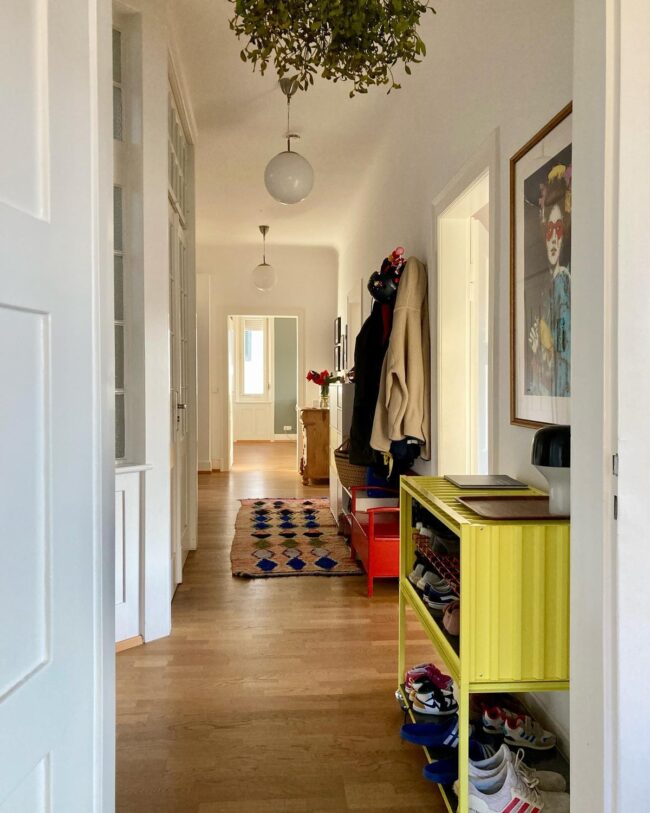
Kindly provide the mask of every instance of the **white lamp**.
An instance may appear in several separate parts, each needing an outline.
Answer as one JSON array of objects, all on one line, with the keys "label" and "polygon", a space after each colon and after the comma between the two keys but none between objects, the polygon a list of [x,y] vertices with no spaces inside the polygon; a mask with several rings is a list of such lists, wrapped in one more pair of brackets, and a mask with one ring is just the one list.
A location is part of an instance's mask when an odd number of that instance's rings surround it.
[{"label": "white lamp", "polygon": [[263,237],[263,261],[254,268],[252,272],[252,280],[255,287],[261,291],[268,291],[275,285],[276,279],[276,274],[274,269],[270,264],[266,262],[265,251],[265,239],[269,229],[269,225],[260,225],[259,229]]},{"label": "white lamp", "polygon": [[291,150],[291,139],[300,137],[290,130],[290,106],[291,98],[297,89],[296,77],[289,79],[285,78],[280,80],[280,86],[287,99],[287,149],[277,154],[268,164],[265,171],[265,184],[269,193],[275,200],[288,205],[297,203],[305,199],[313,189],[314,177],[313,169],[305,157]]}]

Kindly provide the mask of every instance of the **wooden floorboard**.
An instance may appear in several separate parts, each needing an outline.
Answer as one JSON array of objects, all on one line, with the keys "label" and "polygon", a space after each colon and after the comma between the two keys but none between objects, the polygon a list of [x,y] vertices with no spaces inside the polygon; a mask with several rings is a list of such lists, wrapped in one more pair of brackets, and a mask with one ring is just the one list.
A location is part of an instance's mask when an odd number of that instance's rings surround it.
[{"label": "wooden floorboard", "polygon": [[[117,813],[369,813],[373,811],[445,811],[436,789],[422,778],[422,750],[400,741],[398,731],[403,718],[394,699],[397,646],[396,582],[376,581],[374,599],[367,599],[364,577],[293,577],[246,580],[231,577],[229,555],[239,497],[327,496],[327,487],[303,487],[295,471],[292,444],[244,445],[236,449],[236,466],[230,474],[214,473],[199,476],[199,549],[188,557],[183,580],[173,601],[173,631],[171,637],[117,655]],[[411,659],[416,663],[430,653],[420,635]]]}]

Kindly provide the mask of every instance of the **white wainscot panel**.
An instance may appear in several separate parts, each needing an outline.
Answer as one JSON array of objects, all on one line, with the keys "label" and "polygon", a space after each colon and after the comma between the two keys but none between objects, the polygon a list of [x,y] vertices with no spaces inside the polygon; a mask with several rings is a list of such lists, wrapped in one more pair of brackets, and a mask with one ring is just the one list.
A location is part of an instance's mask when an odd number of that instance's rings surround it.
[{"label": "white wainscot panel", "polygon": [[48,491],[49,487],[48,448],[49,319],[46,315],[0,305],[0,380],[4,383],[0,404],[0,699],[47,661],[49,648],[47,615],[49,587],[48,558],[49,530]]},{"label": "white wainscot panel", "polygon": [[49,206],[48,183],[49,176],[48,67],[47,38],[47,0],[3,0],[1,5],[0,40],[0,108],[2,112],[0,119],[0,200],[39,219],[47,219]]},{"label": "white wainscot panel", "polygon": [[118,467],[115,480],[115,574],[116,630],[116,641],[122,641],[137,636],[141,633],[140,624],[141,499],[141,472],[137,471],[120,472]]},{"label": "white wainscot panel", "polygon": [[34,769],[22,780],[18,784],[5,800],[0,803],[0,813],[50,813],[51,807],[49,801],[51,797],[50,786],[49,755],[42,759]]}]

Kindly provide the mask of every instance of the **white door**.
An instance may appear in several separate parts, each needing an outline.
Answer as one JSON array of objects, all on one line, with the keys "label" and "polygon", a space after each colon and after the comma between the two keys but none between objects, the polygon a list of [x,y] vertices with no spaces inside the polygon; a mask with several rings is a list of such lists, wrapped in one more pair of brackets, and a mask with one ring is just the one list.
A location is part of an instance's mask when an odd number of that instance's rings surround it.
[{"label": "white door", "polygon": [[188,327],[189,321],[188,302],[187,255],[185,233],[177,214],[170,203],[169,212],[170,301],[170,349],[171,371],[170,403],[171,411],[171,498],[172,532],[171,548],[172,564],[172,593],[182,580],[182,569],[190,544],[189,503],[188,430],[189,417],[188,358]]},{"label": "white door", "polygon": [[[110,428],[102,441],[102,419],[110,426],[107,394],[112,388],[111,354],[103,340],[111,334],[111,295],[104,284],[110,259],[110,95],[98,97],[98,85],[110,89],[110,15],[99,0],[3,0],[0,28],[0,377],[3,385],[0,418],[0,813],[85,813],[113,809],[111,744],[115,722],[110,697],[114,690],[112,657],[114,600],[108,572],[113,549],[113,445]],[[96,14],[107,23],[98,46]],[[106,319],[107,332],[100,326],[100,308]],[[102,54],[98,79],[98,49]]]},{"label": "white door", "polygon": [[487,170],[439,212],[436,219],[437,235],[438,382],[438,471],[442,474],[487,473],[489,465],[488,433],[489,375],[489,177]]}]

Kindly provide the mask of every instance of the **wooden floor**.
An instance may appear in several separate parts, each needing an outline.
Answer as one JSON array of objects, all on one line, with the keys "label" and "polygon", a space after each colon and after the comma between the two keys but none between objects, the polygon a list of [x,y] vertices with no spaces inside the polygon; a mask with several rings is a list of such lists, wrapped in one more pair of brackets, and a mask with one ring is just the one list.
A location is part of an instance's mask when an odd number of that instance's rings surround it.
[{"label": "wooden floor", "polygon": [[[336,811],[425,811],[442,813],[445,809],[436,788],[422,779],[422,750],[400,741],[398,731],[403,718],[394,698],[397,639],[396,582],[379,581],[372,601],[366,598],[364,577],[296,577],[244,580],[231,577],[229,553],[239,497],[326,495],[325,487],[302,487],[286,444],[250,445],[238,445],[234,471],[199,475],[199,549],[187,559],[184,578],[173,601],[173,631],[171,637],[118,654],[117,813],[316,813]],[[420,642],[413,650],[413,663],[430,653]]]}]

